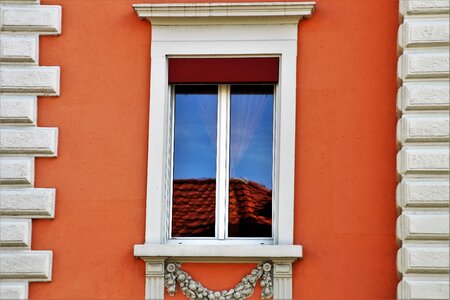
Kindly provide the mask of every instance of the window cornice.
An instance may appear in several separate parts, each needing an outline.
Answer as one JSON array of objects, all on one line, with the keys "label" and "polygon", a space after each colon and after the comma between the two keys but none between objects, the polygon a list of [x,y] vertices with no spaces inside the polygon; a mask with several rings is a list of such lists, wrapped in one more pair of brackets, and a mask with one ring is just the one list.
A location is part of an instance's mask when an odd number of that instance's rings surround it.
[{"label": "window cornice", "polygon": [[153,24],[164,25],[174,25],[201,24],[205,25],[212,24],[287,24],[297,23],[301,18],[309,18],[315,10],[316,2],[265,2],[247,3],[182,3],[160,4],[135,4],[133,7],[140,18],[150,20]]}]

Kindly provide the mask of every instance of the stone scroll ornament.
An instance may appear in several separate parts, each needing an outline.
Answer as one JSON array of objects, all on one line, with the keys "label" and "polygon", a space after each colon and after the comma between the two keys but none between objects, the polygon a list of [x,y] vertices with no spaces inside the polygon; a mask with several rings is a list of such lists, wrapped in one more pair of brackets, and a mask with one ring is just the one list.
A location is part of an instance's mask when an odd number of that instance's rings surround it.
[{"label": "stone scroll ornament", "polygon": [[272,268],[272,263],[268,262],[261,263],[247,275],[233,288],[229,290],[217,291],[212,291],[202,286],[200,282],[195,281],[188,273],[180,269],[181,264],[175,262],[171,262],[166,265],[165,280],[164,284],[167,291],[170,296],[174,296],[177,291],[177,282],[184,296],[191,300],[203,299],[208,300],[242,300],[251,296],[254,292],[258,279],[260,279],[260,285],[262,289],[261,295],[261,299],[270,299],[273,297]]}]

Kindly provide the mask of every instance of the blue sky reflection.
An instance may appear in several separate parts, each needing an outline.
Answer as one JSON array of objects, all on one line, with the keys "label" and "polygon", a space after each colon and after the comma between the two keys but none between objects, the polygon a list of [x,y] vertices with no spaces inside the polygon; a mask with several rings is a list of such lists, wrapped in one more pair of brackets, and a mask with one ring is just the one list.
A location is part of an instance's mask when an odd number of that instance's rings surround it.
[{"label": "blue sky reflection", "polygon": [[255,85],[251,86],[232,86],[231,92],[230,147],[230,178],[242,178],[262,184],[272,190],[272,155],[273,133],[273,86],[262,86]]},{"label": "blue sky reflection", "polygon": [[174,158],[174,179],[191,179],[212,178],[216,178],[216,146],[217,124],[217,86],[177,86],[175,99]]}]

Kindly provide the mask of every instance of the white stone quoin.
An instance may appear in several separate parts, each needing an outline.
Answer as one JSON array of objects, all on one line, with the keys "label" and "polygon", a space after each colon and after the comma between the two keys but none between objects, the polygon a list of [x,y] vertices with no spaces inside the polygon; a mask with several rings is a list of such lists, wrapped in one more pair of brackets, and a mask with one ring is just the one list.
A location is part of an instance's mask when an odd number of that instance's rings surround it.
[{"label": "white stone quoin", "polygon": [[9,189],[0,189],[0,197],[2,201],[0,201],[0,216],[7,216],[29,218],[37,219],[44,218],[54,218],[55,200],[55,189],[32,189],[34,188],[26,189]]},{"label": "white stone quoin", "polygon": [[4,247],[9,249],[14,248],[29,248],[31,244],[31,220],[23,219],[0,219],[0,247]]},{"label": "white stone quoin", "polygon": [[28,299],[28,283],[25,281],[0,281],[0,299],[3,300],[12,300],[10,299],[21,300]]},{"label": "white stone quoin", "polygon": [[55,190],[51,188],[34,188],[34,157],[57,157],[58,128],[37,128],[37,96],[59,96],[60,71],[58,66],[39,66],[39,36],[44,35],[57,35],[61,33],[61,7],[54,5],[40,5],[40,0],[0,0],[0,300],[9,299],[28,299],[28,281],[51,281],[52,251],[31,251],[32,222],[33,218],[48,219],[54,218],[55,204]]},{"label": "white stone quoin", "polygon": [[36,125],[37,98],[34,96],[0,96],[0,125]]},{"label": "white stone quoin", "polygon": [[3,186],[12,186],[16,185],[27,186],[32,186],[34,183],[34,158],[8,158],[0,157],[0,184]]},{"label": "white stone quoin", "polygon": [[14,251],[2,250],[0,253],[0,279],[26,279],[30,281],[51,281],[52,251],[39,251],[35,250],[31,251]]},{"label": "white stone quoin", "polygon": [[0,67],[0,92],[7,94],[29,94],[43,96],[59,96],[59,80],[60,72],[59,67],[36,67],[20,68],[9,66]]},{"label": "white stone quoin", "polygon": [[449,285],[449,226],[450,222],[449,209],[450,195],[449,164],[449,108],[450,104],[449,63],[449,2],[445,0],[409,0],[399,2],[402,23],[399,28],[398,41],[399,50],[398,75],[401,85],[398,92],[397,106],[400,117],[397,127],[397,140],[401,149],[397,156],[397,170],[400,178],[396,196],[397,205],[401,214],[397,220],[397,238],[401,247],[398,251],[397,260],[397,268],[401,278],[397,291],[397,299],[402,300],[414,299],[419,300],[441,300],[450,298]]},{"label": "white stone quoin", "polygon": [[0,154],[21,155],[46,156],[56,156],[57,152],[57,140],[58,132],[57,128],[44,128],[23,128],[13,129],[9,128],[5,129],[0,129],[1,140],[0,141]]},{"label": "white stone quoin", "polygon": [[37,35],[0,35],[0,62],[13,64],[16,63],[25,63],[36,64],[38,61],[38,45],[39,41]]}]

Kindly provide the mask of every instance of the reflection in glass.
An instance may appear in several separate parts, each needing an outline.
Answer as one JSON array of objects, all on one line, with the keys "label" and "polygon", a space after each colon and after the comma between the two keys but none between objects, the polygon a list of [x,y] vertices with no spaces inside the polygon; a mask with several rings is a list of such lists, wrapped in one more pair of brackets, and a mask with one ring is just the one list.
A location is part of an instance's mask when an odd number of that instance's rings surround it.
[{"label": "reflection in glass", "polygon": [[172,217],[172,237],[215,237],[216,168],[216,151],[218,86],[191,86],[175,86],[174,131],[173,196]]},{"label": "reflection in glass", "polygon": [[229,193],[229,214],[228,237],[272,237],[272,182],[273,124],[273,113],[274,87],[270,85],[232,85],[231,90],[230,141],[230,170]]}]

